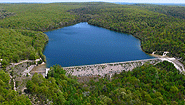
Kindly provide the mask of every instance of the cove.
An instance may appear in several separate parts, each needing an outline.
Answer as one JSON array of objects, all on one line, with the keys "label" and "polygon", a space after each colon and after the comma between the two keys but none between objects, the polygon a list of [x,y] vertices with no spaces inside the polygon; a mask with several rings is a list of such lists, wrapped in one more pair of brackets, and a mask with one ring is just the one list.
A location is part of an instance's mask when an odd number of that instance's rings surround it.
[{"label": "cove", "polygon": [[75,25],[66,27],[59,29],[47,32],[44,33],[48,35],[49,41],[45,48],[44,53],[46,57],[47,63],[47,67],[49,67],[58,64],[62,66],[62,67],[75,66],[94,64],[106,63],[117,62],[129,61],[133,60],[150,59],[154,57],[148,55],[141,50],[140,43],[139,39],[137,39],[131,35],[116,32],[99,27],[90,25],[86,22],[82,22],[84,23],[79,23]]}]

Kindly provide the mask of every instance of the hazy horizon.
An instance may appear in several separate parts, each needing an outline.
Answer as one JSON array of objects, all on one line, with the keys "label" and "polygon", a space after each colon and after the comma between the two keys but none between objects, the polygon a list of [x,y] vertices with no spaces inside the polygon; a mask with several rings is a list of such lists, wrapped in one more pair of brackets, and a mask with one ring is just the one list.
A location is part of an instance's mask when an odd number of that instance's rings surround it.
[{"label": "hazy horizon", "polygon": [[65,2],[116,2],[131,3],[167,3],[172,4],[170,3],[177,4],[185,4],[185,0],[175,0],[177,1],[171,0],[123,0],[125,1],[121,0],[9,0],[3,1],[5,0],[0,0],[0,3],[50,3]]}]

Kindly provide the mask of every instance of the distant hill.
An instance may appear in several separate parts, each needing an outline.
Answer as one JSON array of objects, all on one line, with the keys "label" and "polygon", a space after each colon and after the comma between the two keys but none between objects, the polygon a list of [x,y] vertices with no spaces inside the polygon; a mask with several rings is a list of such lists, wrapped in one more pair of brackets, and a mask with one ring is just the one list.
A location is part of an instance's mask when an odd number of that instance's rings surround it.
[{"label": "distant hill", "polygon": [[185,6],[185,4],[179,3],[178,4],[174,3],[152,3],[150,4],[162,5],[175,6]]},{"label": "distant hill", "polygon": [[152,11],[165,14],[168,16],[171,16],[177,18],[185,19],[185,15],[184,10],[185,12],[185,7],[184,6],[180,6],[168,5],[163,5],[149,4],[134,4],[132,5],[140,6],[141,7],[149,10]]},{"label": "distant hill", "polygon": [[[162,5],[175,6],[185,6],[185,4],[181,3],[176,4],[178,3],[145,3],[145,4],[149,4]],[[144,4],[143,3],[135,3],[121,2],[112,2],[112,3],[125,5],[140,4]]]},{"label": "distant hill", "polygon": [[129,5],[136,4],[138,3],[134,3],[122,2],[111,2],[116,4]]}]

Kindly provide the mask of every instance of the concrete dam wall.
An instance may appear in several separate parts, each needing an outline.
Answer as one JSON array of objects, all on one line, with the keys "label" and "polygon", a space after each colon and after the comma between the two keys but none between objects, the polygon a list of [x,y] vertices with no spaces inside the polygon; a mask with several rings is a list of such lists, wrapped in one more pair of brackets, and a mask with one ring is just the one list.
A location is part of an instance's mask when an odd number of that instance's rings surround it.
[{"label": "concrete dam wall", "polygon": [[131,71],[135,68],[141,66],[145,63],[154,64],[161,62],[162,62],[162,60],[158,58],[155,58],[153,59],[136,60],[134,61],[119,62],[111,63],[98,64],[90,65],[77,66],[67,67],[63,67],[63,69],[67,71],[66,75],[70,74],[78,77],[83,76],[87,76],[96,75],[105,76],[107,74],[121,73],[123,71]]}]

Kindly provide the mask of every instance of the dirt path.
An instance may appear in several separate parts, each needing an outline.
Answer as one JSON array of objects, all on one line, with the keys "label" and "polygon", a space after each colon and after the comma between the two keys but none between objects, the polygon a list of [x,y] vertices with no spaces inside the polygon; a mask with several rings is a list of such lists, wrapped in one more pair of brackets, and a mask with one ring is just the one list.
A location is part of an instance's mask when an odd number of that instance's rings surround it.
[{"label": "dirt path", "polygon": [[31,66],[24,70],[25,71],[21,74],[24,76],[28,75],[26,74],[30,75],[30,71],[37,65],[31,65]]},{"label": "dirt path", "polygon": [[[13,79],[14,87],[15,92],[17,90],[15,84],[16,86],[15,79]],[[10,75],[9,85],[11,82],[12,77],[13,78],[10,74],[9,77]]]},{"label": "dirt path", "polygon": [[181,72],[185,72],[184,67],[185,66],[176,59],[174,58],[164,57],[166,58],[162,57],[164,58],[158,58],[161,59],[163,61],[167,61],[174,64],[175,68]]},{"label": "dirt path", "polygon": [[23,60],[23,61],[16,63],[10,63],[15,66],[21,64],[21,63],[30,62],[34,62],[31,60]]},{"label": "dirt path", "polygon": [[171,58],[165,55],[165,57],[163,53],[163,56],[155,54],[154,53],[156,52],[154,52],[151,54],[150,55],[158,58],[162,60],[163,61],[167,61],[173,63],[177,70],[179,70],[181,72],[185,72],[184,65],[176,59],[175,58]]}]

